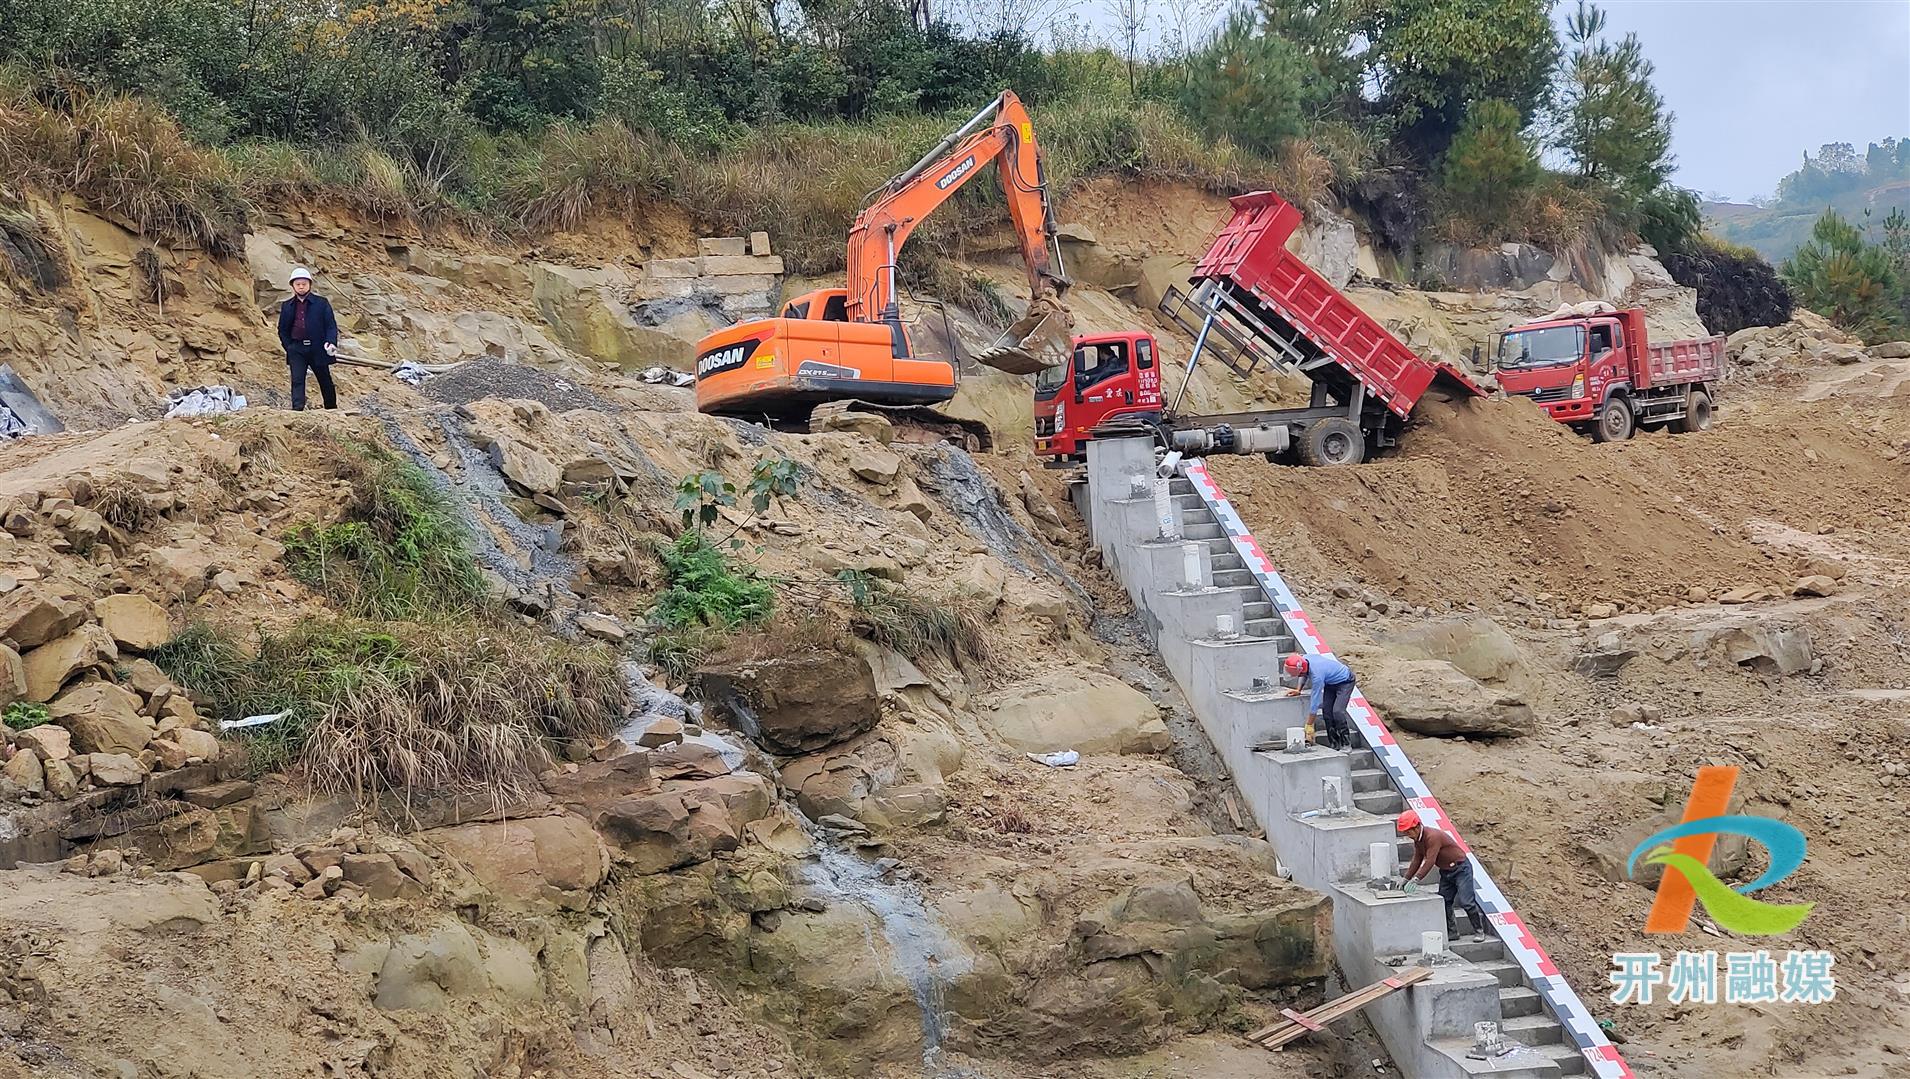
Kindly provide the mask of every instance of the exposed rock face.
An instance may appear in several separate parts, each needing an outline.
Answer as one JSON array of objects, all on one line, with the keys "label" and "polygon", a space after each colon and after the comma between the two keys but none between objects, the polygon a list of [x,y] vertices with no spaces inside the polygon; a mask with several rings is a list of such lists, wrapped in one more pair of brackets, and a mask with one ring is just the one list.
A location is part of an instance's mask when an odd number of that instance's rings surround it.
[{"label": "exposed rock face", "polygon": [[101,598],[94,605],[94,612],[102,627],[120,648],[136,652],[148,652],[165,643],[172,634],[165,609],[145,596],[134,593],[122,593]]},{"label": "exposed rock face", "polygon": [[20,586],[0,597],[0,637],[10,638],[21,651],[31,650],[69,633],[85,620],[85,609],[79,605],[30,584]]},{"label": "exposed rock face", "polygon": [[1446,661],[1466,675],[1486,684],[1523,686],[1526,676],[1525,659],[1516,641],[1496,622],[1484,616],[1462,616],[1434,620],[1383,636],[1382,641],[1389,651],[1407,658]]},{"label": "exposed rock face", "polygon": [[850,739],[873,728],[880,717],[880,700],[871,670],[862,656],[828,650],[814,650],[790,656],[745,662],[723,669],[705,667],[696,676],[722,718],[772,752],[791,755],[810,752]]},{"label": "exposed rock face", "polygon": [[1689,644],[1695,653],[1715,647],[1731,662],[1767,675],[1788,676],[1808,672],[1814,659],[1810,634],[1804,627],[1774,621],[1754,621],[1737,624],[1705,628],[1692,632]]},{"label": "exposed rock face", "polygon": [[1048,752],[1073,749],[1085,754],[1163,752],[1172,742],[1156,705],[1147,696],[1104,672],[1075,669],[1056,670],[1004,691],[993,708],[980,717],[994,735],[1012,747],[1025,752]]},{"label": "exposed rock face", "polygon": [[708,860],[715,853],[739,849],[746,824],[769,815],[774,793],[767,779],[753,773],[741,773],[693,783],[670,783],[661,792],[624,798],[600,809],[595,816],[596,827],[613,846],[619,860],[630,864],[637,873],[655,873]]},{"label": "exposed rock face", "polygon": [[156,732],[155,720],[139,713],[139,699],[133,694],[112,683],[92,682],[75,687],[52,702],[48,709],[52,719],[70,732],[77,750],[84,753],[119,753],[137,756],[152,740]]},{"label": "exposed rock face", "polygon": [[1523,698],[1505,691],[1492,689],[1469,677],[1452,663],[1435,660],[1367,659],[1357,671],[1360,687],[1369,702],[1388,720],[1405,729],[1427,735],[1477,735],[1507,738],[1531,733],[1537,722]]}]

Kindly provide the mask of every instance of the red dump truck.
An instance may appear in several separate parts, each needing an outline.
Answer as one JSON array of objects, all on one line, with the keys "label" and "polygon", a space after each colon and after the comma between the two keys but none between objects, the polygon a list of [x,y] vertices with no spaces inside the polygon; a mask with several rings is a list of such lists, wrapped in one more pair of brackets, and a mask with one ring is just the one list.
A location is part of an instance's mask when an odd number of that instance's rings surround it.
[{"label": "red dump truck", "polygon": [[[1071,366],[1043,371],[1036,383],[1036,450],[1060,461],[1079,459],[1091,437],[1147,427],[1176,449],[1190,454],[1257,453],[1313,466],[1360,463],[1371,450],[1393,446],[1421,396],[1437,381],[1465,394],[1482,395],[1482,389],[1454,365],[1422,359],[1284,246],[1303,218],[1300,211],[1269,191],[1230,198],[1231,215],[1190,277],[1190,289],[1171,288],[1160,303],[1161,314],[1196,336],[1178,396],[1164,405],[1160,391],[1158,344],[1150,334],[1136,333],[1077,337]],[[1196,363],[1210,354],[1243,379],[1270,367],[1297,371],[1312,381],[1311,401],[1304,407],[1221,415],[1182,415],[1177,408]]]},{"label": "red dump truck", "polygon": [[1641,426],[1664,425],[1677,432],[1701,431],[1711,427],[1717,384],[1724,370],[1724,336],[1651,344],[1642,310],[1619,310],[1604,304],[1589,304],[1507,330],[1498,336],[1491,354],[1499,385],[1506,393],[1531,397],[1554,419],[1590,433],[1599,442],[1623,441]]}]

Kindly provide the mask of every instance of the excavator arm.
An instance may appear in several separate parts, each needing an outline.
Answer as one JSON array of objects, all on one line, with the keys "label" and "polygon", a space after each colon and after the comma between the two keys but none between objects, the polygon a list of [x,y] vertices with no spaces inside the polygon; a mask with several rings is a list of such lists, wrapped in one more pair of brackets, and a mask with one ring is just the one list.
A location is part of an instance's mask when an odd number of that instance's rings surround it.
[{"label": "excavator arm", "polygon": [[894,340],[903,342],[896,276],[898,255],[912,231],[991,163],[995,163],[1029,277],[1032,301],[1028,315],[1014,324],[996,345],[975,357],[983,363],[1016,373],[1028,373],[1065,362],[1071,317],[1060,300],[1070,283],[1064,274],[1040,148],[1027,111],[1012,91],[1006,91],[915,163],[872,194],[849,232],[847,260],[847,317],[852,322],[886,322],[895,328]]}]

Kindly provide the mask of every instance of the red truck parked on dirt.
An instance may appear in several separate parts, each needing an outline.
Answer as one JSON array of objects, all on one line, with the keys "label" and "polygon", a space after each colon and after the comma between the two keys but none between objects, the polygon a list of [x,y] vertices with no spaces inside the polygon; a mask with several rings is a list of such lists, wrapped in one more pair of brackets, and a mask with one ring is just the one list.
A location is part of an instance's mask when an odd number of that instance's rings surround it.
[{"label": "red truck parked on dirt", "polygon": [[1209,416],[1185,416],[1161,400],[1158,343],[1146,332],[1075,338],[1072,365],[1041,372],[1036,385],[1036,452],[1065,461],[1081,457],[1094,433],[1149,428],[1172,447],[1187,453],[1258,453],[1312,465],[1355,464],[1374,449],[1392,446],[1421,396],[1437,380],[1473,396],[1484,392],[1457,367],[1421,358],[1284,246],[1302,219],[1301,212],[1269,191],[1230,198],[1231,215],[1191,276],[1192,292],[1170,288],[1160,304],[1160,313],[1196,336],[1181,389],[1203,355],[1211,353],[1242,379],[1270,366],[1296,371],[1313,381],[1311,400],[1306,407]]},{"label": "red truck parked on dirt", "polygon": [[1492,355],[1498,381],[1505,393],[1531,397],[1555,420],[1590,432],[1598,442],[1623,441],[1640,426],[1665,425],[1678,432],[1704,431],[1711,426],[1717,382],[1723,374],[1725,337],[1718,336],[1651,345],[1642,310],[1618,310],[1606,304],[1591,304],[1557,312],[1554,317],[1508,329],[1498,336]]}]

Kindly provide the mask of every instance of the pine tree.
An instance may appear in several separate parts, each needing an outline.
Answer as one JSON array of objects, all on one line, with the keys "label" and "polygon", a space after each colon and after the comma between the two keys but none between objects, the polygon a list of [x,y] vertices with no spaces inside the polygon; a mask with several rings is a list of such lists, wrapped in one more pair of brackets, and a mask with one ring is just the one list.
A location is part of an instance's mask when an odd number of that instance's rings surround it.
[{"label": "pine tree", "polygon": [[1671,173],[1671,117],[1651,81],[1655,68],[1645,57],[1635,33],[1614,44],[1605,38],[1605,11],[1582,0],[1565,26],[1571,50],[1563,66],[1558,107],[1558,144],[1571,158],[1584,178],[1603,181],[1638,197],[1659,187]]},{"label": "pine tree", "polygon": [[1539,176],[1539,163],[1533,146],[1522,133],[1523,121],[1516,107],[1504,101],[1489,98],[1472,104],[1447,153],[1442,170],[1441,187],[1459,210],[1481,224],[1504,213],[1518,195],[1529,189]]},{"label": "pine tree", "polygon": [[1814,225],[1810,240],[1800,247],[1780,270],[1796,301],[1868,341],[1887,340],[1902,332],[1902,286],[1889,252],[1882,246],[1866,243],[1862,229],[1841,217],[1834,209],[1827,209]]}]

